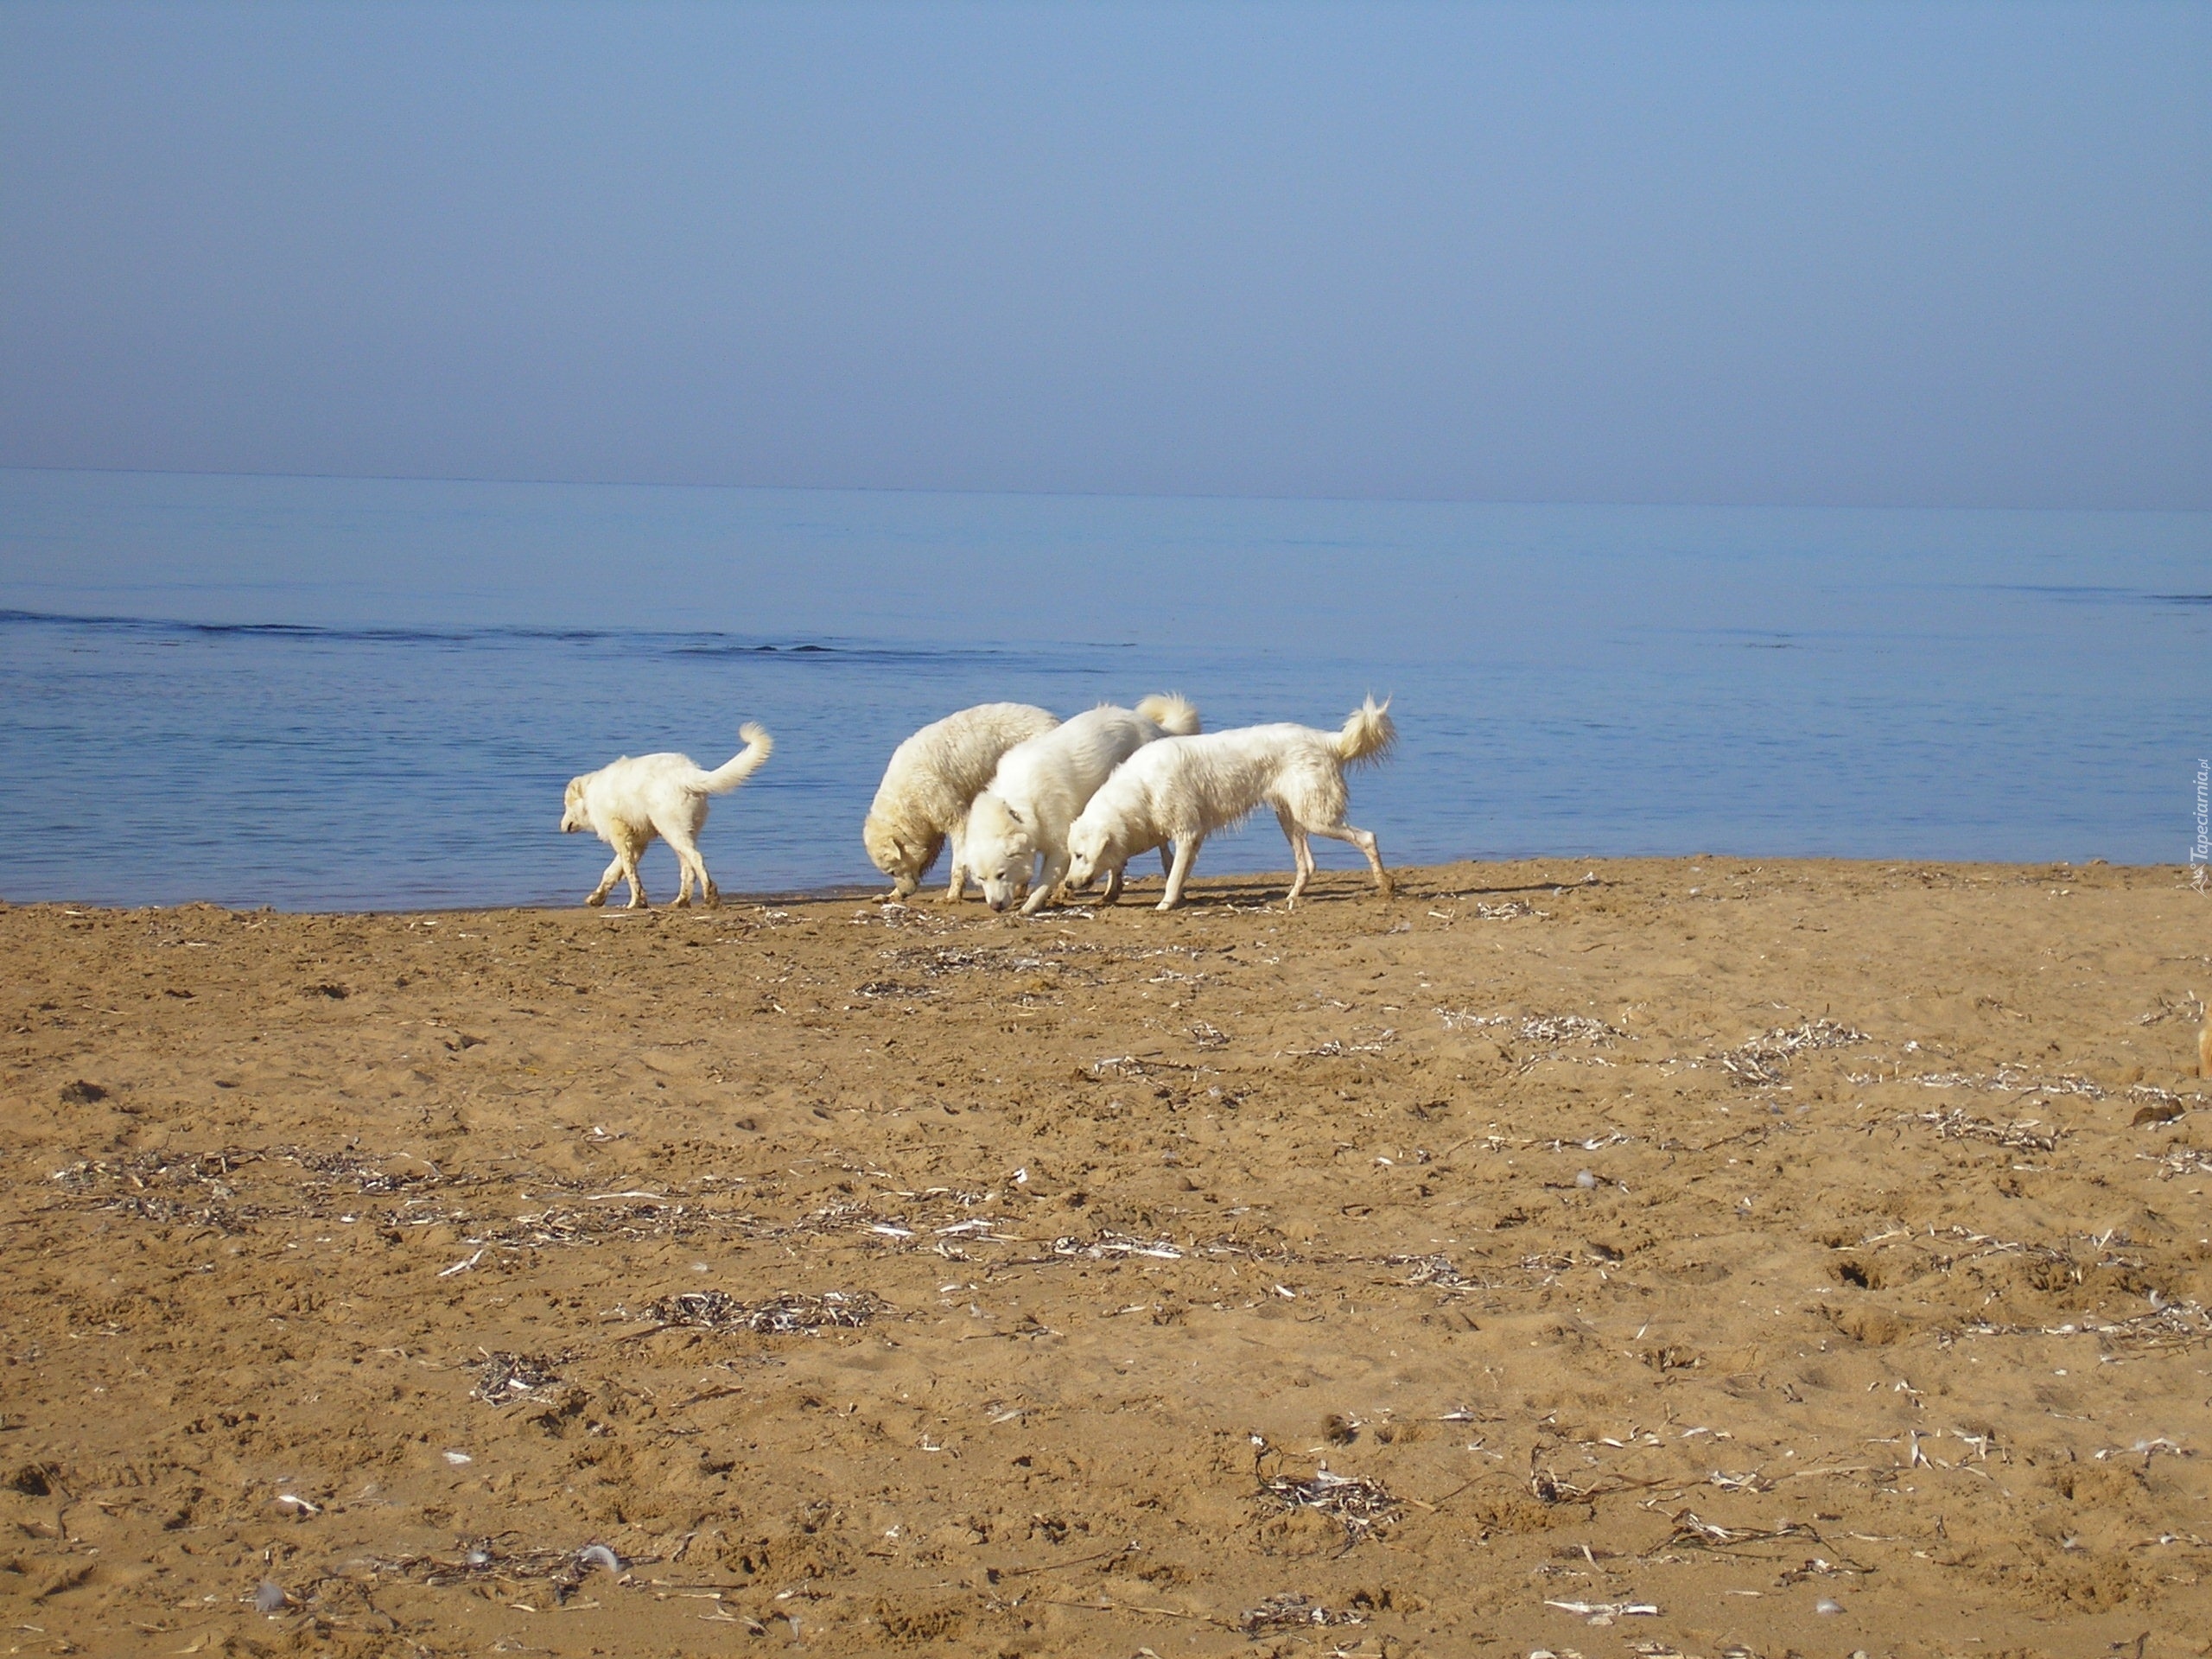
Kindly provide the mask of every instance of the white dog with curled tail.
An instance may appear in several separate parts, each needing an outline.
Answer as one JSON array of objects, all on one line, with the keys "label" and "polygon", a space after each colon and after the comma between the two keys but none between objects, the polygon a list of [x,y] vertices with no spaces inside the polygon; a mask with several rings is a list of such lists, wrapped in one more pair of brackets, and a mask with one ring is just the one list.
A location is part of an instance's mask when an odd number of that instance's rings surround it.
[{"label": "white dog with curled tail", "polygon": [[1055,896],[1068,870],[1067,829],[1099,787],[1128,757],[1165,738],[1198,732],[1198,711],[1177,694],[1146,697],[1135,710],[1107,705],[1080,714],[1048,733],[1018,745],[1005,753],[988,786],[976,797],[969,817],[963,847],[969,868],[982,887],[986,901],[994,911],[1005,911],[1027,893],[1021,913],[1033,914]]},{"label": "white dog with curled tail", "polygon": [[1291,847],[1296,868],[1287,901],[1294,906],[1315,871],[1308,836],[1319,835],[1351,843],[1364,854],[1384,899],[1394,891],[1372,833],[1344,823],[1348,801],[1345,766],[1382,759],[1396,740],[1387,707],[1369,697],[1335,733],[1286,722],[1166,740],[1144,747],[1117,770],[1091,798],[1069,830],[1069,889],[1085,888],[1102,872],[1107,876],[1106,900],[1118,896],[1123,868],[1136,854],[1172,842],[1174,854],[1160,911],[1179,904],[1198,850],[1208,834],[1232,826],[1263,804],[1273,807]]},{"label": "white dog with curled tail", "polygon": [[734,789],[760,767],[773,752],[773,740],[763,727],[749,721],[740,728],[747,747],[725,765],[709,772],[682,753],[666,753],[620,759],[595,772],[575,777],[567,786],[561,829],[565,833],[590,830],[614,849],[615,856],[585,903],[601,906],[619,876],[629,882],[628,908],[649,907],[638,870],[638,859],[656,836],[666,841],[677,857],[680,873],[676,906],[688,906],[695,875],[705,906],[716,906],[721,897],[696,845],[696,836],[707,820],[709,796]]},{"label": "white dog with curled tail", "polygon": [[998,702],[963,709],[925,726],[899,744],[891,759],[862,829],[863,843],[874,865],[894,881],[889,899],[899,901],[913,893],[949,836],[951,842],[951,866],[945,902],[957,902],[964,896],[969,868],[964,846],[965,826],[973,801],[991,779],[1002,756],[1015,745],[1055,728],[1058,718],[1039,707]]}]

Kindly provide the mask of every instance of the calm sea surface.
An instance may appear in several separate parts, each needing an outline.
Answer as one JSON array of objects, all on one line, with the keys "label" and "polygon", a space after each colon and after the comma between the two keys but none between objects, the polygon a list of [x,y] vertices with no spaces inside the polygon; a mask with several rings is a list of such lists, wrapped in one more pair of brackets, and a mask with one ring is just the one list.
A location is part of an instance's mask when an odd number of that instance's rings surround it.
[{"label": "calm sea surface", "polygon": [[[2212,515],[1600,508],[789,492],[0,471],[0,898],[359,908],[575,902],[606,861],[597,842],[556,833],[564,780],[619,753],[678,748],[711,766],[734,752],[741,720],[767,723],[779,747],[751,785],[715,802],[702,850],[728,891],[784,891],[873,881],[857,830],[891,747],[918,724],[977,701],[1020,698],[1063,712],[1173,688],[1197,701],[1210,728],[1285,718],[1333,727],[1366,690],[1393,695],[1403,744],[1389,765],[1355,779],[1353,821],[1376,830],[1389,861],[1662,853],[2182,862],[2193,836],[2198,758],[2212,754]],[[1286,868],[1281,836],[1268,817],[1206,847],[1198,873]],[[672,892],[673,859],[658,847],[645,862],[651,891]],[[1356,868],[1351,849],[1321,843],[1323,861]]]}]

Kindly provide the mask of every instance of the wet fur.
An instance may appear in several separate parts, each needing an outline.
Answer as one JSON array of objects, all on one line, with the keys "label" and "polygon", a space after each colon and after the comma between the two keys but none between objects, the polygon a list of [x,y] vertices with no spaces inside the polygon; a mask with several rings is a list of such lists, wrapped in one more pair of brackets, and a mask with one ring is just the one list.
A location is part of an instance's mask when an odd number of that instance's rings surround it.
[{"label": "wet fur", "polygon": [[970,810],[966,835],[967,856],[991,909],[1003,911],[1020,899],[1023,914],[1033,914],[1055,896],[1068,869],[1066,830],[1093,794],[1126,758],[1162,738],[1198,732],[1198,711],[1178,696],[1147,696],[1133,710],[1109,705],[1080,714],[1052,732],[1010,749]]},{"label": "wet fur", "polygon": [[968,868],[964,854],[965,829],[971,804],[991,779],[1004,754],[1015,745],[1053,730],[1058,721],[1044,709],[1012,702],[995,702],[967,709],[920,728],[895,749],[863,826],[862,841],[874,866],[894,881],[889,899],[901,899],[913,893],[949,836],[952,842],[951,868],[946,901],[956,902],[964,896]]},{"label": "wet fur", "polygon": [[1118,895],[1122,871],[1134,855],[1172,842],[1174,851],[1160,911],[1178,905],[1197,853],[1206,836],[1236,824],[1263,804],[1274,808],[1291,847],[1296,871],[1287,899],[1294,906],[1314,871],[1308,836],[1319,835],[1351,843],[1364,854],[1384,898],[1393,888],[1372,833],[1347,824],[1346,766],[1380,760],[1396,740],[1386,702],[1378,706],[1370,696],[1334,734],[1286,722],[1157,741],[1130,757],[1095,794],[1070,829],[1068,886],[1081,889],[1103,873],[1108,902]]},{"label": "wet fur", "polygon": [[676,906],[688,906],[695,874],[705,905],[718,906],[720,894],[696,847],[696,836],[707,820],[709,796],[735,788],[760,767],[773,751],[773,741],[762,726],[748,722],[740,729],[747,747],[723,766],[709,772],[681,753],[665,753],[620,759],[595,772],[575,777],[567,786],[561,829],[566,833],[590,830],[614,849],[615,856],[585,903],[601,906],[619,876],[628,880],[630,908],[649,907],[638,870],[638,859],[656,836],[666,841],[677,857],[680,874]]}]

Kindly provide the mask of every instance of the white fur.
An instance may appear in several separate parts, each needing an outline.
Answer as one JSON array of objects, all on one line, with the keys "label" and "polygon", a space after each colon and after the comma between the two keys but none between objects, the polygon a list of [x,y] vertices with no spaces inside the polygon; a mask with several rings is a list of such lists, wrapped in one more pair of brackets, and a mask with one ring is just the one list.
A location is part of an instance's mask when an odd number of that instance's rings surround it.
[{"label": "white fur", "polygon": [[649,907],[639,875],[638,859],[656,836],[665,840],[677,856],[680,873],[676,906],[687,906],[695,874],[706,906],[719,904],[719,890],[709,875],[696,840],[708,817],[708,797],[735,788],[760,767],[773,752],[772,738],[761,726],[749,721],[740,728],[747,746],[724,766],[709,772],[681,753],[665,753],[620,759],[600,770],[574,778],[567,786],[561,828],[564,833],[590,830],[615,850],[615,857],[585,903],[601,906],[619,876],[629,881],[629,908]]},{"label": "white fur", "polygon": [[1134,711],[1109,705],[1077,715],[1050,733],[1017,745],[1002,758],[988,787],[977,796],[969,813],[966,835],[967,858],[993,911],[1007,910],[1027,889],[1022,913],[1033,914],[1056,893],[1068,869],[1067,828],[1117,766],[1146,746],[1171,735],[1193,734],[1199,729],[1198,711],[1178,696],[1147,697]]},{"label": "white fur", "polygon": [[963,898],[969,869],[963,849],[967,820],[973,800],[989,781],[1004,754],[1015,745],[1054,729],[1058,720],[1043,709],[1011,702],[995,702],[967,709],[920,728],[895,749],[863,826],[863,842],[874,866],[895,881],[890,898],[901,899],[914,893],[949,836],[952,842],[948,903]]},{"label": "white fur", "polygon": [[1379,760],[1396,738],[1387,709],[1370,697],[1335,734],[1284,722],[1159,741],[1137,752],[1099,789],[1069,830],[1069,887],[1084,887],[1103,871],[1108,875],[1107,899],[1118,895],[1122,871],[1134,855],[1171,842],[1175,851],[1160,911],[1178,905],[1196,854],[1206,836],[1235,824],[1263,804],[1274,808],[1297,865],[1288,902],[1296,903],[1315,868],[1307,836],[1317,834],[1351,843],[1363,852],[1384,898],[1393,891],[1373,834],[1346,824],[1345,766]]}]

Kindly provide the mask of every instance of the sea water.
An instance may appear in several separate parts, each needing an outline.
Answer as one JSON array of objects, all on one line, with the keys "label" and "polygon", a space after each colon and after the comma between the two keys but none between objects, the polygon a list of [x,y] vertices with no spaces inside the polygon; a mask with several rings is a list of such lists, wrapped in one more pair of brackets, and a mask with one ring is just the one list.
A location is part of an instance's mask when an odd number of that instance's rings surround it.
[{"label": "sea water", "polygon": [[[2212,514],[1646,508],[815,492],[0,471],[0,898],[359,908],[575,903],[607,859],[596,840],[556,833],[563,783],[619,754],[679,748],[710,767],[731,755],[749,718],[777,736],[770,765],[714,808],[702,849],[726,892],[795,892],[872,883],[858,829],[891,748],[918,725],[976,701],[1021,699],[1059,711],[1179,690],[1214,728],[1286,718],[1333,728],[1365,693],[1391,696],[1402,742],[1383,766],[1354,774],[1351,822],[1373,829],[1392,863],[1536,855],[1571,879],[1577,857],[1645,854],[2183,862],[2195,833],[2195,773],[2212,746]],[[1198,875],[1287,868],[1281,832],[1268,815],[1205,847]],[[658,847],[645,861],[650,892],[672,893],[673,858]],[[1351,849],[1319,843],[1323,864],[1359,868]]]}]

